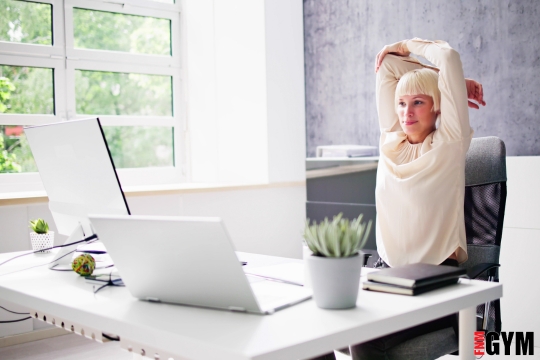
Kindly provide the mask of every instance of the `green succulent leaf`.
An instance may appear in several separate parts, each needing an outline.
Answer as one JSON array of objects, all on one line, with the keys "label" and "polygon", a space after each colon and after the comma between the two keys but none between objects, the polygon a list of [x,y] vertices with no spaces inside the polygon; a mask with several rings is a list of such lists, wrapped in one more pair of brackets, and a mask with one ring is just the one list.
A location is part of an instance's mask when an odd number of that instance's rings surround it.
[{"label": "green succulent leaf", "polygon": [[371,229],[372,221],[362,223],[363,215],[361,215],[352,221],[348,219],[343,219],[343,213],[338,213],[331,222],[326,218],[318,224],[314,221],[312,225],[308,218],[306,222],[303,236],[306,243],[310,250],[316,255],[326,257],[348,257],[357,254],[359,250],[365,246]]},{"label": "green succulent leaf", "polygon": [[46,221],[40,218],[35,220],[30,221],[30,227],[35,233],[42,234],[48,233],[49,229],[49,227]]}]

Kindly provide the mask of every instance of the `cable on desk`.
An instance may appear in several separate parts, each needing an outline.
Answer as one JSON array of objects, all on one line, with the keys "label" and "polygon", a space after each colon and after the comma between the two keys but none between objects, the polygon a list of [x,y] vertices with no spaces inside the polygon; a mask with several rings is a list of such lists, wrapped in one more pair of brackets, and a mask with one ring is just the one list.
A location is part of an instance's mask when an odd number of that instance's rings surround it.
[{"label": "cable on desk", "polygon": [[120,341],[120,337],[118,336],[111,335],[104,333],[102,333],[102,336],[107,339],[111,341]]},{"label": "cable on desk", "polygon": [[[31,316],[28,316],[28,317],[20,319],[4,321],[0,321],[0,323],[12,323],[19,322],[27,320],[31,318]],[[22,313],[20,312],[15,312],[5,308],[6,307],[0,306],[0,308],[10,313],[21,315],[28,315],[31,313],[27,312]]]},{"label": "cable on desk", "polygon": [[[28,255],[37,253],[38,252],[46,251],[58,248],[61,248],[74,245],[77,244],[90,241],[98,238],[96,234],[95,234],[78,241],[77,241],[67,244],[59,245],[48,248],[43,249],[19,255],[9,259],[1,263],[0,262],[0,266],[15,259]],[[48,264],[55,262],[68,255],[71,254],[77,250],[73,250],[75,251],[70,252],[59,258],[55,259]]]},{"label": "cable on desk", "polygon": [[8,312],[15,314],[26,315],[31,314],[28,312],[21,313],[19,312],[15,312],[5,308],[2,306],[0,306],[0,308]]},{"label": "cable on desk", "polygon": [[33,318],[30,316],[25,318],[14,320],[4,321],[0,321],[0,323],[12,323],[24,321]]},{"label": "cable on desk", "polygon": [[125,286],[121,278],[113,280],[112,279],[112,270],[109,274],[109,280],[103,285],[96,289],[94,285],[94,293],[95,294],[102,289],[109,286],[114,286],[123,287]]}]

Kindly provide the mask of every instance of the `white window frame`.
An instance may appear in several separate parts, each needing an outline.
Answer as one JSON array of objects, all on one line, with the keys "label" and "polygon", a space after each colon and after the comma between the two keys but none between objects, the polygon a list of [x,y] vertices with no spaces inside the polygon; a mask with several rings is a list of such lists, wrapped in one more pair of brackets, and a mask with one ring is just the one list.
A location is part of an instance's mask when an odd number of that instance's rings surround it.
[{"label": "white window frame", "polygon": [[[165,126],[174,128],[174,152],[175,166],[150,168],[124,169],[117,170],[123,186],[150,185],[185,182],[188,178],[185,138],[186,130],[186,106],[181,52],[183,40],[180,21],[181,5],[178,0],[176,4],[167,4],[146,0],[113,1],[109,0],[38,0],[52,5],[53,29],[53,46],[14,43],[0,41],[0,64],[5,65],[49,68],[53,69],[55,87],[54,91],[55,115],[0,114],[0,125],[37,125],[98,116],[103,126]],[[89,70],[148,74],[172,76],[173,115],[156,117],[96,115],[75,114],[75,70]],[[134,15],[149,16],[171,20],[171,40],[172,56],[141,55],[110,51],[78,49],[74,48],[73,29],[73,7]],[[22,173],[18,174],[0,174],[0,192],[39,190],[42,186],[38,173]]]}]

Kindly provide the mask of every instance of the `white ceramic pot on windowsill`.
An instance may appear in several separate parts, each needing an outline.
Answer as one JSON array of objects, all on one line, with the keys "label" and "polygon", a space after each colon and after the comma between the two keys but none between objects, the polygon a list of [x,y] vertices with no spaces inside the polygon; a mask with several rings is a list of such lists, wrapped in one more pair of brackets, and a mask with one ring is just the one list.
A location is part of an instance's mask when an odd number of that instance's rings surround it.
[{"label": "white ceramic pot on windowsill", "polygon": [[51,251],[42,249],[48,249],[53,247],[54,241],[54,231],[49,231],[49,232],[41,234],[34,232],[30,232],[30,238],[33,251],[38,251],[41,253],[47,253]]}]

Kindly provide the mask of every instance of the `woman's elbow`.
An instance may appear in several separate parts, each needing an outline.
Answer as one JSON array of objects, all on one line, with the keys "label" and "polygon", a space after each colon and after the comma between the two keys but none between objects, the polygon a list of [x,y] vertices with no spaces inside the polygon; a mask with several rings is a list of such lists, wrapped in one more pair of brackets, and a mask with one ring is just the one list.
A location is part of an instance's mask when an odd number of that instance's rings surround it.
[{"label": "woman's elbow", "polygon": [[384,57],[384,58],[381,64],[380,69],[388,70],[392,70],[402,62],[402,57],[401,57],[394,55],[389,54]]},{"label": "woman's elbow", "polygon": [[461,64],[460,55],[455,49],[451,48],[444,48],[442,52],[442,59],[444,63],[448,63],[450,64],[457,63]]}]

